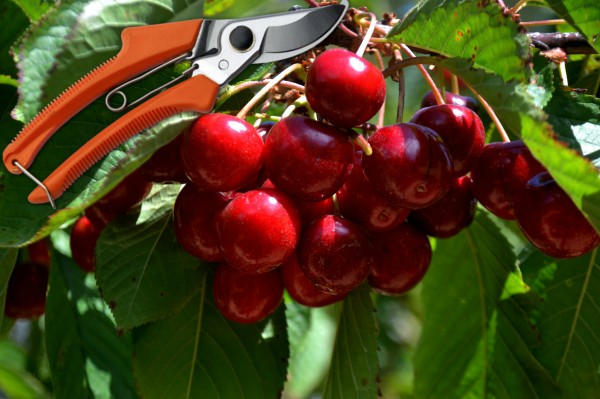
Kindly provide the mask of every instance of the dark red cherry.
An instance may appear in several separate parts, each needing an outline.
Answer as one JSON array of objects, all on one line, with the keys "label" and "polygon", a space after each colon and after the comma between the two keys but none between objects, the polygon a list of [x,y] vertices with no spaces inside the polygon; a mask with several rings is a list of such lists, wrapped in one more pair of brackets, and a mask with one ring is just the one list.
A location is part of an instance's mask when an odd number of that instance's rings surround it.
[{"label": "dark red cherry", "polygon": [[[307,201],[294,197],[292,198],[300,215],[302,225],[307,225],[319,217],[334,213],[334,205],[332,197],[327,198],[320,201]],[[275,187],[271,181],[268,178],[263,184],[261,188],[268,188],[275,189]]]},{"label": "dark red cherry", "polygon": [[362,156],[357,156],[350,176],[342,187],[337,193],[337,198],[341,214],[345,217],[357,223],[369,231],[383,231],[391,229],[403,222],[409,214],[409,210],[393,204],[377,194],[364,174],[362,166]]},{"label": "dark red cherry", "polygon": [[534,157],[521,140],[509,142],[496,142],[485,145],[481,155],[470,173],[473,183],[473,192],[476,198],[485,208],[498,217],[509,220],[514,219],[513,203],[515,195],[521,191],[529,179],[539,173],[546,170]]},{"label": "dark red cherry", "polygon": [[436,105],[421,109],[415,113],[410,122],[428,127],[436,132],[443,140],[446,147],[450,153],[452,159],[453,173],[456,177],[464,175],[470,171],[473,165],[481,154],[485,140],[485,131],[482,123],[478,115],[470,109],[462,106],[445,104],[447,105]]},{"label": "dark red cherry", "polygon": [[205,192],[201,191],[191,184],[187,184],[178,195],[174,207],[174,232],[181,246],[189,253],[203,260],[210,262],[218,262],[223,260],[216,228],[216,219],[229,200],[223,194],[216,192]]},{"label": "dark red cherry", "polygon": [[27,246],[27,250],[30,262],[40,264],[44,266],[49,267],[51,262],[50,253],[50,245],[48,239],[42,239]]},{"label": "dark red cherry", "polygon": [[307,277],[321,290],[330,294],[338,295],[347,293],[362,283],[371,271],[373,259],[373,247],[368,233],[355,223],[335,215],[328,215],[314,221],[306,229],[302,236],[297,253],[301,268]]},{"label": "dark red cherry", "polygon": [[45,313],[46,297],[49,275],[49,270],[46,265],[30,262],[16,263],[9,280],[6,293],[6,298],[4,310],[4,314],[9,317],[15,319],[28,319],[38,317]]},{"label": "dark red cherry", "polygon": [[85,209],[84,214],[91,222],[97,226],[105,226],[113,220],[119,215],[95,204]]},{"label": "dark red cherry", "polygon": [[84,271],[89,272],[95,271],[95,256],[96,244],[104,226],[99,226],[93,223],[85,216],[81,216],[72,227],[70,238],[70,243],[73,259]]},{"label": "dark red cherry", "polygon": [[427,236],[421,231],[407,223],[403,223],[390,231],[379,233],[374,236],[375,249],[374,254],[374,266],[369,278],[369,285],[378,292],[387,295],[400,295],[410,290],[423,279],[429,267],[432,255],[431,248]]},{"label": "dark red cherry", "polygon": [[183,141],[183,134],[179,134],[178,136],[155,152],[151,157],[140,169],[141,175],[148,181],[156,183],[169,183],[176,182],[184,184],[190,182],[184,171],[181,156],[181,148]]},{"label": "dark red cherry", "polygon": [[247,192],[235,197],[223,210],[217,219],[217,230],[221,245],[222,253],[227,262],[233,266],[247,273],[264,273],[280,265],[293,253],[299,239],[301,226],[300,217],[292,200],[276,189],[259,189]]},{"label": "dark red cherry", "polygon": [[263,142],[253,126],[243,120],[231,115],[215,113],[201,116],[192,126],[189,132],[184,133],[184,139],[181,152],[184,170],[189,179],[199,188],[208,191],[231,191],[250,184],[256,177],[262,165]]},{"label": "dark red cherry", "polygon": [[365,174],[377,193],[392,203],[396,205],[411,209],[423,208],[432,205],[447,192],[451,184],[452,168],[452,162],[449,153],[438,134],[426,127],[410,123],[403,123],[380,128],[368,139],[374,153],[370,156],[364,157],[362,166]]},{"label": "dark red cherry", "polygon": [[320,290],[313,284],[311,280],[306,277],[299,264],[296,254],[294,253],[288,260],[281,265],[280,269],[282,274],[284,287],[292,298],[297,302],[305,306],[312,307],[319,307],[328,305],[342,300],[347,295],[331,295]]},{"label": "dark red cherry", "polygon": [[333,126],[301,116],[282,119],[271,129],[265,143],[265,167],[269,178],[278,189],[304,200],[316,201],[331,197],[343,184],[351,170],[354,154],[353,146],[346,133]]},{"label": "dark red cherry", "polygon": [[476,201],[472,192],[472,182],[469,176],[463,176],[453,180],[451,188],[441,199],[429,207],[413,211],[409,216],[409,220],[422,231],[428,235],[439,238],[447,238],[457,234],[460,231],[471,224],[474,218],[476,207]]},{"label": "dark red cherry", "polygon": [[596,248],[600,243],[600,236],[579,210],[570,198],[553,179],[548,172],[543,172],[532,177],[521,191],[516,195],[514,202],[514,211],[516,219],[523,233],[536,248],[547,255],[558,258],[570,258],[582,255]]},{"label": "dark red cherry", "polygon": [[347,128],[363,124],[376,114],[384,102],[386,93],[386,87],[385,80],[380,70],[373,64],[352,52],[338,48],[323,52],[316,58],[308,71],[305,88],[307,100],[315,112],[334,125]]},{"label": "dark red cherry", "polygon": [[[476,100],[471,97],[452,93],[445,91],[445,100],[446,104],[452,104],[460,106],[466,107],[477,113],[479,110],[479,105]],[[438,105],[433,92],[429,91],[424,96],[421,102],[421,108]]]},{"label": "dark red cherry", "polygon": [[261,274],[251,274],[245,273],[223,262],[216,269],[213,284],[213,294],[216,306],[223,316],[232,321],[240,323],[255,323],[264,319],[274,312],[282,301],[284,289],[281,275],[278,269]]},{"label": "dark red cherry", "polygon": [[150,191],[153,184],[145,179],[138,170],[133,172],[124,179],[114,188],[108,193],[97,201],[94,205],[100,208],[107,214],[123,214],[135,206],[140,204]]}]

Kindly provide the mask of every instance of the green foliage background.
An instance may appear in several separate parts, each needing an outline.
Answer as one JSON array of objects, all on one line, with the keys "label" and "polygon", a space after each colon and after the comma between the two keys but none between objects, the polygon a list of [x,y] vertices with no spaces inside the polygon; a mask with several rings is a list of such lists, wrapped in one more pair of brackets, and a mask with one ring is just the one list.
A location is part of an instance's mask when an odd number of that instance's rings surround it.
[{"label": "green foliage background", "polygon": [[[514,223],[501,221],[480,208],[474,223],[455,238],[434,241],[433,264],[422,285],[401,299],[375,296],[364,286],[354,292],[342,303],[321,309],[307,309],[286,298],[285,305],[265,322],[247,327],[226,321],[213,306],[210,285],[213,267],[187,255],[177,244],[170,223],[177,186],[157,186],[141,207],[109,225],[99,241],[96,276],[84,275],[71,260],[68,239],[69,226],[79,214],[195,119],[195,114],[181,114],[164,121],[115,150],[87,172],[58,202],[59,211],[25,203],[34,183],[0,168],[0,309],[3,305],[11,269],[24,254],[16,248],[49,234],[54,247],[46,316],[36,322],[16,322],[0,317],[0,392],[11,398],[62,398],[209,397],[240,398],[307,397],[316,392],[324,398],[510,398],[600,398],[600,264],[596,250],[580,258],[561,261],[543,256],[527,243]],[[389,38],[438,55],[426,61],[454,72],[486,99],[514,138],[522,138],[593,224],[600,231],[600,179],[595,165],[600,157],[600,101],[595,95],[563,91],[556,69],[528,47],[527,38],[494,1],[427,0],[418,4],[368,0],[350,2],[377,12],[394,11],[407,17],[390,31]],[[125,27],[203,17],[231,18],[285,10],[294,2],[219,0],[126,0],[111,2],[99,0],[63,0],[59,6],[50,1],[8,0],[0,4],[0,147],[4,148],[27,120],[75,80],[119,51],[119,33]],[[30,170],[41,177],[115,118],[98,100],[62,128]],[[599,49],[600,11],[595,0],[548,0],[546,4]],[[569,72],[571,81],[597,91],[600,75],[598,57],[572,58],[578,69]],[[407,69],[406,116],[415,111],[426,88],[413,69]],[[133,97],[174,76],[173,70],[133,86]],[[387,123],[393,123],[397,93],[391,83],[388,99]],[[264,70],[250,70],[242,79],[257,79]],[[490,137],[497,134],[490,124]]]}]

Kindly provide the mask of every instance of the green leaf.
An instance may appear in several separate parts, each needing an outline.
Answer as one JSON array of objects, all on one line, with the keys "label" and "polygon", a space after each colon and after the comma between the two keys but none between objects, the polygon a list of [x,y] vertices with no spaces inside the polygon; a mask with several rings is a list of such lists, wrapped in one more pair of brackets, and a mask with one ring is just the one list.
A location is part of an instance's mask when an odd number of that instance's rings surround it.
[{"label": "green leaf", "polygon": [[41,382],[24,370],[18,370],[0,365],[0,394],[6,394],[8,398],[29,399],[34,399],[47,398],[48,396]]},{"label": "green leaf", "polygon": [[210,283],[205,274],[199,282],[200,292],[179,312],[166,319],[152,324],[143,329],[135,345],[134,356],[134,372],[141,395],[146,399],[170,397],[177,398],[275,398],[280,396],[286,376],[287,354],[287,337],[285,329],[285,317],[282,307],[265,322],[245,325],[227,321],[219,312],[213,303]]},{"label": "green leaf", "polygon": [[377,331],[373,313],[374,309],[368,286],[363,285],[350,293],[341,304],[342,309],[337,329],[336,338],[329,374],[326,381],[323,395],[324,399],[341,398],[377,398],[379,394],[379,368],[377,354]]},{"label": "green leaf", "polygon": [[457,57],[473,60],[475,68],[483,68],[489,72],[493,71],[507,80],[514,79],[524,82],[527,76],[526,61],[529,53],[527,39],[519,30],[518,25],[509,16],[504,14],[500,5],[493,1],[487,0],[478,1],[470,0],[426,0],[420,2],[408,13],[404,19],[389,32],[388,37],[392,42],[399,42],[418,48],[423,52],[434,53],[448,57]]},{"label": "green leaf", "polygon": [[522,264],[525,277],[533,289],[541,298],[539,309],[534,316],[541,343],[534,353],[539,360],[550,372],[552,376],[559,384],[566,398],[588,398],[596,397],[600,391],[600,378],[598,358],[600,351],[600,306],[600,258],[597,250],[576,259],[560,260],[547,257],[537,252],[532,253]]},{"label": "green leaf", "polygon": [[10,0],[14,3],[21,8],[21,9],[27,16],[31,22],[36,22],[52,7],[52,3],[50,1],[34,0]]},{"label": "green leaf", "polygon": [[470,227],[451,239],[438,240],[430,269],[424,280],[422,293],[423,309],[423,332],[414,357],[416,396],[426,398],[549,398],[556,393],[552,380],[530,351],[537,344],[528,316],[531,296],[526,287],[516,266],[516,258],[508,242],[487,214],[480,211]]},{"label": "green leaf", "polygon": [[16,88],[18,85],[18,81],[15,79],[9,76],[5,75],[0,75],[0,85],[7,85],[12,86]]},{"label": "green leaf", "polygon": [[4,331],[4,310],[7,291],[9,279],[13,269],[16,263],[18,253],[17,249],[4,248],[0,248],[0,332]]},{"label": "green leaf", "polygon": [[12,76],[16,76],[17,71],[15,63],[10,53],[10,48],[17,39],[26,29],[29,24],[29,22],[22,10],[10,1],[3,1],[0,5],[0,25],[2,28],[0,31],[0,74]]},{"label": "green leaf", "polygon": [[199,260],[186,252],[181,248],[174,234],[172,224],[172,207],[179,190],[178,185],[155,188],[143,205],[140,214],[130,214],[108,225],[101,235],[96,248],[96,275],[105,300],[109,304],[119,328],[128,329],[163,318],[182,308],[198,290],[200,285],[198,271]]},{"label": "green leaf", "polygon": [[129,336],[118,336],[108,308],[100,297],[93,277],[82,272],[74,262],[55,251],[52,255],[53,262],[51,268],[45,320],[46,332],[46,344],[55,398],[137,398],[131,367],[132,345]]},{"label": "green leaf", "polygon": [[587,38],[589,42],[593,45],[598,52],[600,52],[600,9],[596,0],[546,0],[547,3],[559,16],[567,21]]},{"label": "green leaf", "polygon": [[318,308],[308,308],[291,300],[285,304],[288,329],[288,336],[290,343],[290,357],[288,371],[288,379],[286,383],[285,391],[292,397],[305,398],[318,388],[323,381],[330,363],[335,337],[337,316],[340,311],[339,304]]}]

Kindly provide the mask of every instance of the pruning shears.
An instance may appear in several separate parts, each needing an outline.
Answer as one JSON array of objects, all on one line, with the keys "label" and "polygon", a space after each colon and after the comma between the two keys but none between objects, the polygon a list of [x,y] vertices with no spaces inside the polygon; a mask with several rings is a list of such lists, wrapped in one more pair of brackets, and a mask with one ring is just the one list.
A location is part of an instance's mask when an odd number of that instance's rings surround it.
[{"label": "pruning shears", "polygon": [[[187,111],[194,111],[202,114],[211,112],[221,86],[229,82],[250,64],[266,63],[293,57],[310,49],[327,37],[340,22],[348,7],[347,0],[343,0],[338,4],[242,19],[218,20],[203,19],[127,28],[121,33],[122,47],[118,54],[83,77],[55,99],[32,120],[3,151],[3,163],[12,174],[25,173],[39,185],[28,196],[29,202],[37,204],[50,202],[54,208],[54,201],[89,168],[115,148],[145,129],[172,115]],[[107,108],[119,113],[132,106],[137,105],[103,130],[76,151],[41,182],[27,171],[47,141],[61,126],[96,99],[104,95]],[[152,91],[147,95],[129,104],[121,89],[167,66],[183,61],[190,61],[190,67],[170,82]],[[110,100],[115,95],[122,96],[122,104],[118,107],[112,106]]]}]

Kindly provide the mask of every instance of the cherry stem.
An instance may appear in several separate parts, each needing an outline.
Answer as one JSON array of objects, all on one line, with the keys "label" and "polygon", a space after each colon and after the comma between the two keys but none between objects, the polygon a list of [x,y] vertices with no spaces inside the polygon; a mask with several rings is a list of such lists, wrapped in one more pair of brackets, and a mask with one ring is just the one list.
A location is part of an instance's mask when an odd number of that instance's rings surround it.
[{"label": "cherry stem", "polygon": [[303,95],[297,99],[290,105],[287,107],[281,115],[281,119],[283,119],[290,116],[296,108],[300,106],[304,106],[308,104],[306,97],[306,96]]},{"label": "cherry stem", "polygon": [[554,20],[550,20],[530,21],[520,22],[520,25],[526,27],[548,26],[549,25],[563,25],[569,23],[563,19],[552,19]]},{"label": "cherry stem", "polygon": [[559,72],[561,77],[563,86],[567,87],[569,85],[565,62],[560,62],[558,65]]},{"label": "cherry stem", "polygon": [[453,74],[451,74],[451,89],[452,93],[457,95],[460,93],[459,88],[458,78],[457,75]]},{"label": "cherry stem", "polygon": [[338,216],[341,215],[341,211],[338,199],[336,193],[334,193],[332,197],[333,210],[334,214],[334,215]]},{"label": "cherry stem", "polygon": [[472,92],[476,98],[486,111],[492,121],[496,127],[501,137],[504,142],[509,142],[511,141],[507,133],[499,119],[489,104],[472,86],[465,82],[465,84]]},{"label": "cherry stem", "polygon": [[[217,106],[223,103],[234,95],[244,90],[255,87],[259,86],[263,86],[269,84],[273,79],[263,79],[256,81],[249,81],[241,83],[228,90],[219,97],[217,102]],[[283,87],[290,89],[294,89],[304,93],[304,86],[290,81],[282,80],[278,84]]]},{"label": "cherry stem", "polygon": [[359,134],[352,130],[349,130],[350,136],[353,143],[360,147],[363,152],[366,156],[368,156],[372,155],[372,148],[365,137],[363,135]]},{"label": "cherry stem", "polygon": [[302,66],[299,62],[291,65],[285,69],[273,78],[248,102],[236,116],[241,119],[245,118],[247,113],[260,101],[262,97],[266,95],[272,88],[283,80],[287,76],[292,73],[296,70],[302,68]]},{"label": "cherry stem", "polygon": [[517,13],[520,9],[526,6],[526,5],[529,0],[519,0],[513,7],[508,10],[509,15],[510,14],[514,14]]},{"label": "cherry stem", "polygon": [[[445,104],[444,98],[442,96],[438,88],[426,69],[420,62],[414,65],[416,65],[426,81],[430,88],[438,105],[442,105]],[[401,49],[405,52],[413,59],[417,58],[413,52],[405,45],[401,43]],[[386,76],[385,71],[384,72],[384,76]]]},{"label": "cherry stem", "polygon": [[359,47],[356,52],[357,55],[361,57],[363,56],[375,29],[377,20],[375,14],[371,13],[362,13],[354,16],[354,20],[361,26],[365,23],[360,22],[364,19],[370,18],[368,29]]}]

